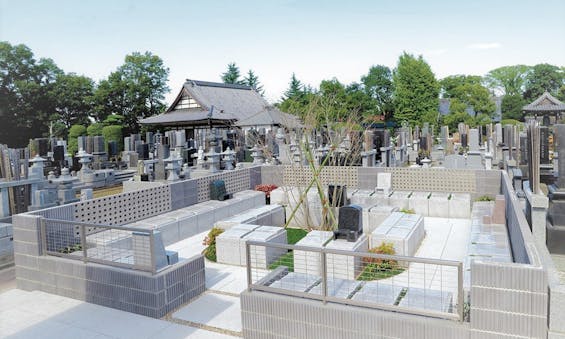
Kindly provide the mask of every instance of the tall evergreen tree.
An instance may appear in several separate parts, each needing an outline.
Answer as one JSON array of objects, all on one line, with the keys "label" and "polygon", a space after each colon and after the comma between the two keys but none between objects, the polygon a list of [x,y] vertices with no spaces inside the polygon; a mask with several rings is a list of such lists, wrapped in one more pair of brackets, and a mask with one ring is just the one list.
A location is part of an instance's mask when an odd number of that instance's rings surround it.
[{"label": "tall evergreen tree", "polygon": [[406,121],[413,125],[428,122],[434,123],[437,122],[439,101],[439,85],[429,65],[423,60],[422,56],[416,57],[405,52],[400,57],[396,68],[393,75],[393,79],[395,88],[394,93],[394,117],[397,122]]},{"label": "tall evergreen tree", "polygon": [[227,71],[221,75],[222,81],[227,84],[241,84],[240,77],[240,71],[238,67],[238,65],[237,67],[234,61],[233,63],[229,63],[227,67]]},{"label": "tall evergreen tree", "polygon": [[291,79],[289,83],[289,87],[284,93],[282,100],[291,99],[300,99],[304,94],[304,86],[301,82],[301,81],[297,79],[295,73],[292,73]]},{"label": "tall evergreen tree", "polygon": [[251,87],[256,91],[262,96],[263,96],[264,92],[263,87],[260,82],[257,75],[251,70],[249,70],[247,74],[244,78],[244,79],[243,83],[246,85]]}]

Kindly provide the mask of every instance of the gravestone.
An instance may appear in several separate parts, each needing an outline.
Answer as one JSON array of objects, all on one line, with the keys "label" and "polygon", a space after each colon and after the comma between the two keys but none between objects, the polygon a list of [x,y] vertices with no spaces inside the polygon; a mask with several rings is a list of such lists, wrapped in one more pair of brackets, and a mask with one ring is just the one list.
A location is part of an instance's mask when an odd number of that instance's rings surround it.
[{"label": "gravestone", "polygon": [[468,137],[466,133],[462,133],[460,136],[461,144],[462,147],[466,148],[468,145]]},{"label": "gravestone", "polygon": [[520,165],[526,165],[527,163],[527,151],[528,139],[526,134],[520,134]]},{"label": "gravestone", "polygon": [[344,238],[351,242],[356,242],[361,234],[363,233],[362,214],[362,208],[357,205],[349,205],[340,207],[339,211],[338,224],[338,230],[334,233],[336,239]]},{"label": "gravestone", "polygon": [[216,200],[223,201],[230,198],[232,196],[226,192],[225,182],[222,180],[215,180],[210,183],[210,200]]},{"label": "gravestone", "polygon": [[547,126],[540,126],[540,164],[548,164],[550,163],[549,152],[549,130]]},{"label": "gravestone", "polygon": [[[565,161],[558,161],[558,179],[554,185],[549,186],[549,202],[547,233],[547,246],[550,253],[559,254],[565,254]],[[557,144],[556,148],[559,154],[565,154],[565,124],[556,124],[554,128]]]},{"label": "gravestone", "polygon": [[501,145],[503,142],[503,136],[502,125],[499,123],[498,122],[495,126],[495,141],[496,145]]},{"label": "gravestone", "polygon": [[456,154],[446,155],[443,164],[445,168],[456,169],[461,169],[466,168],[466,161],[464,157],[464,156]]},{"label": "gravestone", "polygon": [[470,129],[469,132],[469,151],[472,152],[479,152],[479,130],[477,129]]},{"label": "gravestone", "polygon": [[447,147],[447,140],[449,136],[449,127],[447,126],[442,126],[441,129],[440,140],[441,138],[441,144],[444,149]]}]

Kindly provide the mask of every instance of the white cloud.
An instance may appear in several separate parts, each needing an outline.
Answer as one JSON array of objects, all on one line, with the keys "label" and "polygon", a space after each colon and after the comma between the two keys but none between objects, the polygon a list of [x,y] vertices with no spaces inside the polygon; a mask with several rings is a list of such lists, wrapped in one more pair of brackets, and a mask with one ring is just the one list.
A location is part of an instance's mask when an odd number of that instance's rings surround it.
[{"label": "white cloud", "polygon": [[467,48],[470,49],[478,49],[482,50],[489,49],[493,49],[500,48],[501,46],[501,44],[497,42],[493,42],[491,43],[478,43],[467,45]]}]

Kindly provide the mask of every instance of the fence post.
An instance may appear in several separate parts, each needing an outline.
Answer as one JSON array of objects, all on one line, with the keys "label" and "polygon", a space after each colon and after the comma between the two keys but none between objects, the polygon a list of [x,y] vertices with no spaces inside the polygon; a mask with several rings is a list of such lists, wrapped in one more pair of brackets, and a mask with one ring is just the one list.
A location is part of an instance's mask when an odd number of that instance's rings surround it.
[{"label": "fence post", "polygon": [[326,260],[327,258],[326,253],[324,248],[322,248],[321,253],[320,251],[321,256],[322,286],[322,295],[324,304],[327,303],[327,265]]},{"label": "fence post", "polygon": [[155,251],[154,253],[155,247],[154,230],[151,230],[149,235],[150,237],[150,258],[151,266],[150,270],[154,275],[156,272],[156,264]]},{"label": "fence post", "polygon": [[46,226],[46,222],[45,218],[42,217],[40,221],[41,242],[41,251],[42,255],[47,255],[48,248],[47,247],[47,243]]},{"label": "fence post", "polygon": [[246,241],[246,259],[247,277],[248,291],[251,291],[252,280],[251,263],[250,248],[250,244]]},{"label": "fence post", "polygon": [[460,261],[457,267],[458,271],[458,307],[459,319],[461,322],[464,321],[464,300],[463,279],[463,265]]},{"label": "fence post", "polygon": [[81,224],[82,225],[79,225],[81,241],[81,246],[83,253],[83,262],[86,264],[88,260],[87,246],[86,237],[86,233],[85,226]]}]

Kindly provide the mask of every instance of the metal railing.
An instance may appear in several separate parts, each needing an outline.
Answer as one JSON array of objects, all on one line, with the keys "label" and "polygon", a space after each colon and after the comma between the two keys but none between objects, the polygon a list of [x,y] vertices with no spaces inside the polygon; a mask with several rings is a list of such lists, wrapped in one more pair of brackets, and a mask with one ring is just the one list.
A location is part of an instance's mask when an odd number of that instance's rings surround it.
[{"label": "metal railing", "polygon": [[134,227],[101,225],[75,221],[51,219],[43,218],[41,224],[42,250],[44,255],[51,255],[89,262],[156,273],[155,242],[154,230]]},{"label": "metal railing", "polygon": [[247,241],[245,247],[248,289],[318,300],[343,304],[463,321],[464,317],[463,262],[445,260],[350,251],[320,247],[310,247],[254,241]]}]

